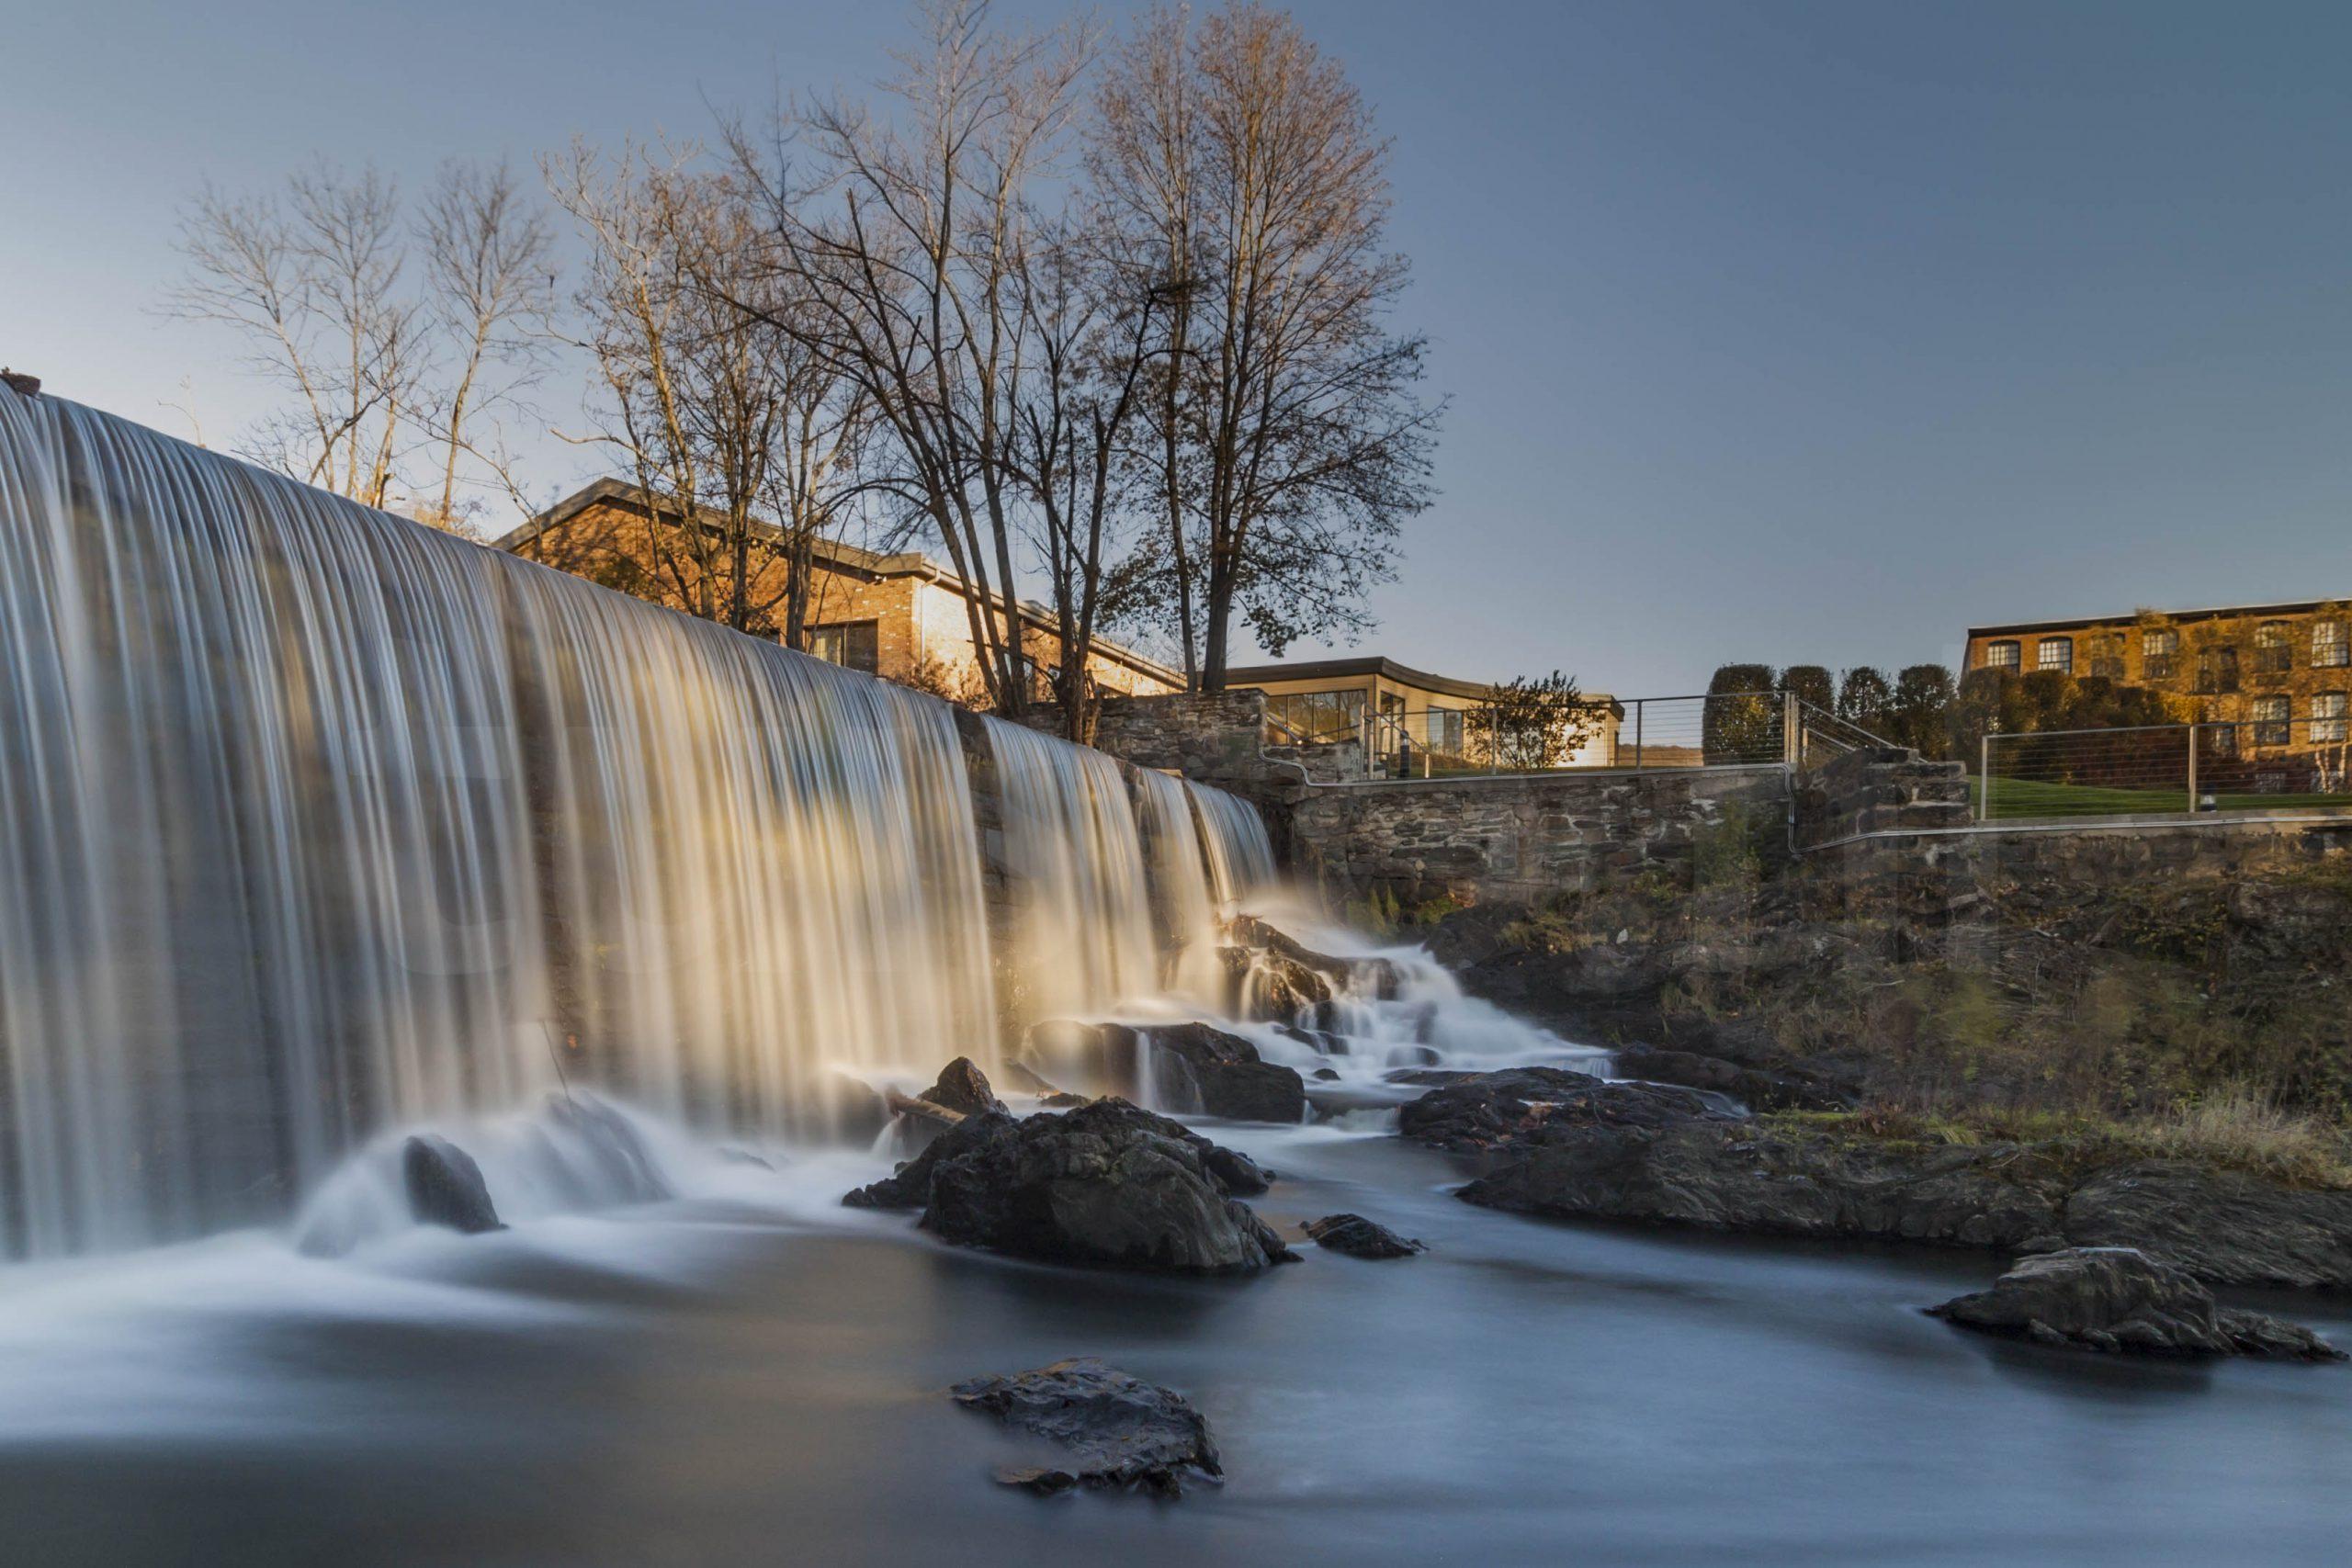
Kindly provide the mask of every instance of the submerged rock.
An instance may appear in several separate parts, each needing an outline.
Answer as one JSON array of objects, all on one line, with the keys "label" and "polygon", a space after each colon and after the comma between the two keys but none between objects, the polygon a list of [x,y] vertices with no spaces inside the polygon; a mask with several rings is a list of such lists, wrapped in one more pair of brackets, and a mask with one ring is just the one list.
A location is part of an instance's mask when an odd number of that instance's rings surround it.
[{"label": "submerged rock", "polygon": [[959,1056],[943,1069],[933,1086],[919,1097],[930,1103],[967,1115],[986,1111],[1002,1111],[1006,1108],[995,1094],[987,1077],[967,1056]]},{"label": "submerged rock", "polygon": [[1306,1224],[1306,1235],[1322,1247],[1362,1258],[1386,1259],[1409,1257],[1428,1250],[1420,1241],[1402,1237],[1389,1228],[1353,1213],[1336,1213]]},{"label": "submerged rock", "polygon": [[1005,1467],[996,1472],[999,1481],[1046,1494],[1079,1487],[1140,1486],[1166,1496],[1180,1496],[1187,1473],[1220,1478],[1222,1467],[1204,1419],[1181,1394],[1108,1367],[1093,1358],[1078,1358],[1010,1376],[989,1376],[956,1384],[950,1393],[958,1404],[992,1415],[1012,1428],[1060,1444],[1070,1451],[1068,1465]]},{"label": "submerged rock", "polygon": [[2078,1247],[2030,1256],[2018,1263],[1988,1290],[1959,1297],[1928,1311],[1962,1326],[2068,1348],[2154,1355],[2245,1355],[2312,1360],[2343,1359],[2344,1356],[2306,1329],[2264,1314],[2220,1307],[2207,1286],[2181,1269],[2124,1247]]},{"label": "submerged rock", "polygon": [[1296,1256],[1233,1191],[1262,1189],[1267,1176],[1245,1156],[1213,1145],[1182,1126],[1116,1099],[1105,1099],[1059,1115],[1016,1119],[988,1111],[951,1127],[894,1176],[846,1195],[849,1207],[922,1208],[921,1224],[945,1240],[1049,1261],[1192,1273],[1251,1272]]},{"label": "submerged rock", "polygon": [[635,1125],[616,1107],[593,1096],[557,1093],[548,1099],[548,1122],[570,1133],[593,1163],[599,1198],[605,1202],[633,1203],[659,1201],[675,1196],[672,1186],[661,1171]]},{"label": "submerged rock", "polygon": [[478,1164],[463,1150],[436,1134],[422,1134],[408,1137],[402,1148],[402,1176],[412,1215],[419,1223],[443,1226],[467,1234],[479,1234],[508,1228],[500,1221]]}]

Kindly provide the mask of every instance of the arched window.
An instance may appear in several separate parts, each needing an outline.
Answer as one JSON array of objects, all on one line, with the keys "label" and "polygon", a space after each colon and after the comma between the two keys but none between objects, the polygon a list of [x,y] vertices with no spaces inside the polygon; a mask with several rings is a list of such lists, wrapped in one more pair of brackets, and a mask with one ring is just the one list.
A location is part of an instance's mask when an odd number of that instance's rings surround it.
[{"label": "arched window", "polygon": [[2021,644],[2015,640],[2003,639],[1987,643],[1984,651],[1984,668],[1996,670],[2016,671],[2020,667]]},{"label": "arched window", "polygon": [[2074,644],[2070,637],[2041,637],[2037,648],[2037,669],[2069,673],[2073,671]]},{"label": "arched window", "polygon": [[2142,644],[2143,677],[2152,680],[2170,679],[2175,673],[2180,637],[2177,629],[2166,627],[2150,627],[2143,631]]},{"label": "arched window", "polygon": [[2346,623],[2339,619],[2324,619],[2313,622],[2312,629],[2312,667],[2316,668],[2341,668],[2352,661],[2352,645],[2347,645]]}]

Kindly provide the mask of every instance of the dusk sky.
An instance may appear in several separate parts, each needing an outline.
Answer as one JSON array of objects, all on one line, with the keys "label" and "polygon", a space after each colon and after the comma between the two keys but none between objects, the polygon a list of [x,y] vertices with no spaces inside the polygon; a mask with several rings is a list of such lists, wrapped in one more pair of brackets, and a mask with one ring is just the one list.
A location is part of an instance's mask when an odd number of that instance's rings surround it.
[{"label": "dusk sky", "polygon": [[[1365,649],[1468,679],[1561,669],[1627,697],[1696,690],[1720,660],[1897,664],[1954,658],[1968,623],[2352,593],[2352,7],[2337,5],[1447,5],[1303,0],[1290,8],[1365,90],[1395,142],[1395,241],[1417,269],[1400,321],[1431,334],[1433,390],[1449,396],[1434,508],[1413,524]],[[868,82],[906,25],[894,5],[514,3],[8,4],[0,36],[0,357],[66,396],[187,435],[186,403],[225,446],[268,402],[223,335],[154,314],[177,273],[175,213],[205,180],[256,190],[319,154],[421,183],[446,156],[531,159],[573,136],[707,132],[712,106],[759,108],[775,88]],[[550,499],[594,474],[578,451],[550,446],[534,481]],[[1004,14],[1053,19],[1073,8],[1040,2]]]}]

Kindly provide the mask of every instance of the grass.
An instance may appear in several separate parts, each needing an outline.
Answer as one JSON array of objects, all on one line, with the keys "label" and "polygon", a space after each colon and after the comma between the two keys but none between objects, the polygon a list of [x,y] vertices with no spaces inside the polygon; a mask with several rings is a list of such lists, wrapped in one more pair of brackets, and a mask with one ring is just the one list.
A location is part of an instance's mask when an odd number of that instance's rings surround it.
[{"label": "grass", "polygon": [[2260,1093],[2242,1086],[2227,1086],[2192,1103],[2181,1104],[2160,1115],[2136,1119],[2116,1119],[2061,1111],[1968,1107],[1933,1112],[1886,1104],[1851,1111],[1781,1111],[1764,1119],[1782,1130],[1857,1142],[1933,1146],[1971,1146],[2003,1143],[2032,1146],[2077,1179],[2102,1166],[2132,1159],[2175,1158],[2243,1171],[2291,1186],[2352,1190],[2352,1138],[2343,1127],[2320,1117],[2284,1111]]},{"label": "grass", "polygon": [[[2185,779],[2180,788],[2147,789],[2084,785],[1996,775],[1989,819],[2185,813],[2189,809]],[[2352,796],[2340,795],[2222,794],[2213,797],[2217,811],[2239,811],[2325,808],[2352,809]],[[1971,807],[1985,818],[1983,779],[1970,779]]]}]

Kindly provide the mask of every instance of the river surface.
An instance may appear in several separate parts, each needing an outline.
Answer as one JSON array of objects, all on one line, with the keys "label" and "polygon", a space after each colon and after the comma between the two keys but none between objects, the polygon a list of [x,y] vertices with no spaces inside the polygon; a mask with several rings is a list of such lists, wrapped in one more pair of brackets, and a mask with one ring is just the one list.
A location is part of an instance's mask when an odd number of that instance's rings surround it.
[{"label": "river surface", "polygon": [[[1319,1251],[1252,1280],[1179,1280],[1043,1268],[937,1246],[899,1217],[840,1210],[838,1193],[882,1170],[879,1158],[816,1155],[672,1204],[532,1222],[487,1238],[412,1231],[327,1262],[252,1232],[130,1259],[23,1268],[0,1280],[0,1562],[34,1565],[445,1565],[454,1568],[930,1562],[2341,1563],[2352,1456],[2352,1373],[2332,1366],[2145,1363],[1990,1341],[1917,1311],[1993,1276],[1990,1256],[1750,1244],[1552,1224],[1482,1212],[1447,1195],[1460,1172],[1445,1158],[1362,1131],[1212,1128],[1284,1175],[1257,1207],[1282,1227],[1336,1210],[1361,1211],[1431,1244],[1425,1258],[1374,1264]],[[1171,1503],[1100,1493],[1042,1501],[991,1482],[1012,1443],[942,1393],[954,1381],[1088,1353],[1190,1394],[1210,1419],[1229,1478]],[[2352,1314],[2307,1297],[2274,1305],[2347,1344]]]}]

